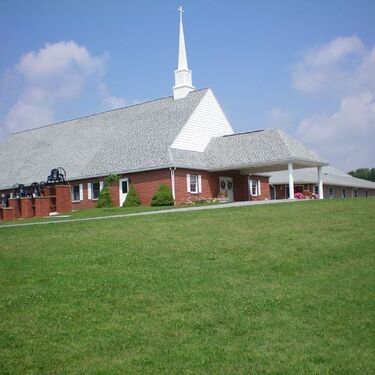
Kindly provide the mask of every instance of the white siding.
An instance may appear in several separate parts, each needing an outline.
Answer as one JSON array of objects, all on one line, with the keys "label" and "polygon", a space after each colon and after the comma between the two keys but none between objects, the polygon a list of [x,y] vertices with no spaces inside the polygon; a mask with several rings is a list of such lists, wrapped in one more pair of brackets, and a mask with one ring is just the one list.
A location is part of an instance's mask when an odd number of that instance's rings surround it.
[{"label": "white siding", "polygon": [[172,148],[195,151],[202,152],[205,150],[212,137],[220,136],[235,133],[211,90],[208,90],[180,132],[171,146]]}]

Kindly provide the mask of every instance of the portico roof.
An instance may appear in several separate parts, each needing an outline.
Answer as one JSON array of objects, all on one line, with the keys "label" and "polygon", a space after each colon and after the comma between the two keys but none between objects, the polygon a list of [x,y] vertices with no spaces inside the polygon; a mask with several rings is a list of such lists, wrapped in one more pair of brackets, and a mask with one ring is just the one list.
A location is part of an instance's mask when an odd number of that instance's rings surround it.
[{"label": "portico roof", "polygon": [[212,138],[206,149],[203,153],[181,150],[171,149],[171,159],[176,167],[188,167],[213,171],[234,170],[232,169],[240,170],[245,174],[267,172],[287,169],[288,162],[292,162],[295,169],[328,165],[327,161],[321,158],[315,153],[307,148],[280,129],[268,129],[256,131],[236,134]]}]

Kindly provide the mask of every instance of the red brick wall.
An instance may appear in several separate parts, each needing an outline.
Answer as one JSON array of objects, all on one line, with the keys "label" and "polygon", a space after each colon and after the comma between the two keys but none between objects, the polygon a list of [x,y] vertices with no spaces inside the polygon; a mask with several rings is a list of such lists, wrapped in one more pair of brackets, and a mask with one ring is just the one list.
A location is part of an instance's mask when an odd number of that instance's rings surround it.
[{"label": "red brick wall", "polygon": [[40,196],[42,197],[38,197],[34,198],[35,208],[35,216],[38,217],[48,216],[51,211],[51,198],[48,196]]},{"label": "red brick wall", "polygon": [[[274,185],[274,187],[276,190],[276,199],[286,199],[290,197],[285,195],[286,188],[290,185],[284,184],[286,185]],[[314,185],[308,184],[303,185],[301,184],[295,184],[294,187],[295,194],[297,191],[301,191],[303,194],[303,191],[310,190],[311,193],[315,192],[314,191]]]},{"label": "red brick wall", "polygon": [[24,197],[25,198],[20,198],[21,212],[21,217],[24,218],[30,218],[34,216],[34,211],[32,205],[32,198]]},{"label": "red brick wall", "polygon": [[[237,171],[210,172],[199,170],[175,169],[175,178],[176,203],[179,204],[198,199],[203,199],[216,198],[219,192],[219,180],[220,176],[233,177],[233,192],[235,201],[245,201],[249,200],[248,182],[248,176],[242,175]],[[46,188],[45,195],[56,195],[56,209],[59,213],[77,209],[94,208],[97,204],[97,199],[88,199],[88,183],[104,181],[104,177],[98,178],[70,181],[69,185]],[[120,177],[130,179],[130,184],[134,185],[139,195],[142,205],[150,205],[152,196],[162,183],[171,187],[171,174],[169,169],[162,169],[160,170],[148,171],[122,175]],[[202,193],[198,194],[187,193],[186,174],[202,175]],[[52,201],[46,197],[35,198],[35,214],[39,216],[49,215],[48,207],[51,208]],[[83,200],[70,202],[71,198],[71,189],[73,185],[79,185],[81,183],[83,187]],[[252,176],[252,178],[262,180],[261,192],[262,191],[261,199],[269,199],[269,192],[268,177],[264,177]],[[119,206],[119,183],[114,183],[110,188],[112,200],[115,206]]]},{"label": "red brick wall", "polygon": [[[130,184],[134,185],[139,195],[140,199],[142,205],[150,205],[152,197],[155,192],[162,183],[170,187],[171,187],[170,170],[168,169],[161,170],[158,170],[141,172],[121,175],[120,178],[130,178]],[[69,182],[71,186],[78,184],[83,184],[83,201],[72,202],[72,208],[75,209],[91,208],[96,207],[97,200],[88,200],[88,183],[103,181],[105,177],[97,179],[89,179]],[[116,207],[120,206],[119,195],[119,183],[117,182],[110,186],[111,197],[113,202]]]},{"label": "red brick wall", "polygon": [[[210,172],[200,170],[178,169],[175,170],[175,180],[176,202],[178,204],[184,203],[198,199],[203,199],[216,198],[219,192],[219,176],[233,177],[234,201],[245,201],[249,200],[248,182],[248,176],[242,175],[238,171]],[[171,188],[171,177],[169,168],[160,170],[148,171],[122,175],[120,177],[130,179],[130,184],[134,185],[139,195],[140,199],[142,205],[150,205],[152,197],[155,192],[161,184],[165,184]],[[70,182],[70,185],[83,183],[83,201],[72,203],[74,209],[90,208],[96,206],[96,201],[88,200],[87,183],[100,180],[82,180],[74,182]],[[202,193],[198,194],[187,193],[186,176],[188,174],[202,175]],[[262,182],[260,199],[269,199],[269,190],[268,177],[253,176],[254,179],[260,179]],[[119,206],[119,184],[117,183],[110,186],[111,196],[115,206]]]},{"label": "red brick wall", "polygon": [[251,178],[254,180],[260,181],[261,183],[261,194],[257,196],[250,196],[250,191],[249,194],[249,199],[254,200],[264,200],[271,199],[270,194],[269,177],[251,175]]},{"label": "red brick wall", "polygon": [[[88,183],[92,183],[97,182],[104,181],[104,177],[102,178],[97,178],[81,180],[74,181],[70,181],[69,183],[71,191],[72,191],[72,186],[82,184],[83,186],[83,200],[79,201],[72,201],[72,210],[95,208],[97,204],[97,199],[88,199]],[[71,194],[70,197],[72,197]]]},{"label": "red brick wall", "polygon": [[164,184],[171,187],[170,169],[163,169],[162,170],[158,170],[136,173],[123,176],[130,178],[130,184],[134,185],[139,195],[140,199],[142,205],[150,205],[152,197],[156,190],[159,188],[160,184]]},{"label": "red brick wall", "polygon": [[12,208],[13,210],[13,215],[14,219],[16,219],[20,217],[20,206],[19,199],[14,198],[10,198],[12,199],[9,199],[9,208]]},{"label": "red brick wall", "polygon": [[[219,180],[220,176],[231,177],[233,178],[233,185],[234,201],[245,201],[249,200],[248,179],[248,175],[242,175],[237,171],[209,172],[205,171],[182,169],[176,169],[175,174],[176,196],[176,200],[177,204],[185,203],[189,201],[193,201],[197,199],[203,199],[216,198],[219,192]],[[188,174],[202,175],[202,193],[198,194],[194,194],[187,192],[187,183],[186,179]],[[261,180],[261,195],[258,199],[269,199],[270,195],[268,177],[252,176],[253,179]]]},{"label": "red brick wall", "polygon": [[56,201],[56,212],[60,213],[69,212],[72,210],[71,192],[70,187],[69,185],[56,185],[55,187]]}]

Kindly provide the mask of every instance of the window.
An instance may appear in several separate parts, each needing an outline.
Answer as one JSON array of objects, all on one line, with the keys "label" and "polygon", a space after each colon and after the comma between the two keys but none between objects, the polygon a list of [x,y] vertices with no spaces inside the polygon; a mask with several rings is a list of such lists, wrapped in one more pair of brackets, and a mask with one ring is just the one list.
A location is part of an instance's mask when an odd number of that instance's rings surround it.
[{"label": "window", "polygon": [[318,185],[314,185],[314,194],[319,195],[319,186]]},{"label": "window", "polygon": [[253,196],[257,196],[258,194],[258,182],[257,180],[249,179],[249,190],[251,195]]},{"label": "window", "polygon": [[75,185],[73,186],[72,187],[72,201],[79,201],[80,199],[80,187],[79,185]]},{"label": "window", "polygon": [[127,194],[128,192],[128,180],[124,180],[121,182],[121,186],[122,194]]},{"label": "window", "polygon": [[98,182],[93,182],[91,186],[91,195],[92,199],[98,199],[100,192],[100,183]]},{"label": "window", "polygon": [[193,175],[187,174],[187,192],[195,194],[202,193],[202,186],[201,175]]},{"label": "window", "polygon": [[329,187],[329,197],[332,198],[333,198],[333,188],[331,187]]},{"label": "window", "polygon": [[198,176],[196,175],[190,175],[190,192],[193,193],[198,193]]},{"label": "window", "polygon": [[354,197],[357,198],[358,197],[358,193],[357,189],[354,189]]},{"label": "window", "polygon": [[342,189],[342,198],[346,198],[346,189]]},{"label": "window", "polygon": [[368,196],[368,191],[366,191],[365,193],[366,199]]}]

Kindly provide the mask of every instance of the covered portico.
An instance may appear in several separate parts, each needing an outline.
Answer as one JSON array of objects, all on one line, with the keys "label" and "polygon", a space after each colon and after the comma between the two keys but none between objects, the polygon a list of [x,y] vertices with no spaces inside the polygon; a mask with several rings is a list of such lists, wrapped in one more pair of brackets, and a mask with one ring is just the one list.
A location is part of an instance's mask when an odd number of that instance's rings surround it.
[{"label": "covered portico", "polygon": [[288,170],[289,182],[289,198],[294,199],[295,195],[295,191],[293,171],[297,169],[308,168],[316,168],[319,184],[319,198],[323,200],[323,178],[322,167],[329,164],[314,152],[310,150],[280,129],[268,129],[217,137],[212,139],[205,152],[211,165],[210,171],[215,171],[235,170],[239,171],[241,175],[249,176],[254,175],[265,174],[278,171]]},{"label": "covered portico", "polygon": [[224,176],[226,175],[226,171],[238,171],[241,176],[248,176],[250,180],[252,176],[268,176],[271,172],[288,170],[289,184],[289,199],[295,199],[294,174],[294,170],[304,168],[309,168],[313,167],[316,168],[318,179],[319,195],[319,199],[324,199],[323,186],[323,176],[322,167],[328,164],[327,163],[308,160],[288,159],[286,160],[280,160],[264,163],[251,163],[231,166],[226,169],[220,168],[220,170],[211,169],[213,172],[217,172]]},{"label": "covered portico", "polygon": [[249,175],[253,174],[266,173],[280,171],[284,170],[288,170],[289,188],[289,199],[295,199],[294,176],[294,170],[297,169],[308,168],[315,167],[317,172],[318,182],[318,191],[319,199],[324,199],[323,184],[323,174],[322,167],[329,164],[325,163],[306,160],[290,159],[292,160],[286,160],[282,162],[272,163],[268,163],[264,165],[254,166],[256,165],[250,165],[247,167],[242,167],[239,172],[244,175]]}]

